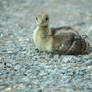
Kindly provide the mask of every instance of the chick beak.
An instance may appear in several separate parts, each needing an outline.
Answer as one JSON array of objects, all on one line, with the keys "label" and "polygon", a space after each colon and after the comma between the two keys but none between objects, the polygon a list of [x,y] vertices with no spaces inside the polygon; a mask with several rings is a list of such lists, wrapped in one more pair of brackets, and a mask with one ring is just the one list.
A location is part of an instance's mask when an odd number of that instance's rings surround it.
[{"label": "chick beak", "polygon": [[44,23],[43,22],[42,18],[41,20],[40,18],[40,24]]}]

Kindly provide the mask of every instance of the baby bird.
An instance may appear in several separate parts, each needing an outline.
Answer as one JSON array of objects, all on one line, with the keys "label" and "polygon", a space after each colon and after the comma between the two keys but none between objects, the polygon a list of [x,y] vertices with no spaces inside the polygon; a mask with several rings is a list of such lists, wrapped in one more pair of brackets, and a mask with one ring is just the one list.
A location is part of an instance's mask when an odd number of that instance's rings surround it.
[{"label": "baby bird", "polygon": [[33,35],[33,39],[36,46],[39,50],[39,51],[43,51],[50,52],[56,54],[70,54],[74,55],[81,54],[85,54],[87,52],[88,44],[85,40],[86,39],[84,39],[80,36],[78,32],[74,31],[74,29],[70,27],[65,26],[57,28],[49,28],[49,19],[48,15],[44,13],[41,13],[37,15],[36,18],[37,28],[34,30]]}]

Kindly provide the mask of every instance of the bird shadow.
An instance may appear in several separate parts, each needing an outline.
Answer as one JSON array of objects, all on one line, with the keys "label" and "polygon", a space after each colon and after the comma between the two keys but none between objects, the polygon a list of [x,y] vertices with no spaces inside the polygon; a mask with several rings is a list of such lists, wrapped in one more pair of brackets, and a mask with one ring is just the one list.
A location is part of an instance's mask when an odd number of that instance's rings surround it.
[{"label": "bird shadow", "polygon": [[92,47],[89,47],[88,52],[89,53],[91,53],[92,51]]},{"label": "bird shadow", "polygon": [[[76,56],[81,55],[87,55],[91,53],[92,53],[92,47],[89,47],[86,53],[82,54],[58,54],[59,56],[64,55],[72,55]],[[55,53],[51,53],[53,52],[49,53],[51,52],[44,52],[50,55],[50,57],[54,57],[53,56],[57,54]],[[43,53],[43,51],[39,51],[39,49],[37,48],[35,49],[36,53]]]}]

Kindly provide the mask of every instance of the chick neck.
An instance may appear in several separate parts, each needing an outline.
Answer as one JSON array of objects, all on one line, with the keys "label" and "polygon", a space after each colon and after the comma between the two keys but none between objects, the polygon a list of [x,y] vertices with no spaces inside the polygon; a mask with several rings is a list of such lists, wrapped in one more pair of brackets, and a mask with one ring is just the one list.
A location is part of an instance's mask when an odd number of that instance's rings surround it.
[{"label": "chick neck", "polygon": [[44,26],[38,26],[39,29],[41,33],[41,37],[47,39],[49,35],[49,29],[48,25]]},{"label": "chick neck", "polygon": [[44,26],[39,25],[37,26],[41,29],[48,29],[49,28],[48,25],[44,25]]}]

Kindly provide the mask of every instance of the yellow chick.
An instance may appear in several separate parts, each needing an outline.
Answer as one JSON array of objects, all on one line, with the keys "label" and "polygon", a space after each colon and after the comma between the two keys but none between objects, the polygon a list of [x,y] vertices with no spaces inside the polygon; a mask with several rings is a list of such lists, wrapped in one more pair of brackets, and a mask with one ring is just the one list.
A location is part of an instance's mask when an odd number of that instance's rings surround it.
[{"label": "yellow chick", "polygon": [[44,13],[41,13],[37,15],[36,18],[37,28],[34,30],[33,35],[33,39],[36,46],[39,50],[39,51],[43,51],[50,52],[57,54],[57,53],[60,54],[75,54],[73,55],[79,54],[83,54],[87,52],[88,44],[85,40],[86,39],[84,39],[80,36],[78,32],[74,31],[74,29],[70,27],[64,26],[65,27],[53,28],[49,28],[49,17],[48,15]]}]

